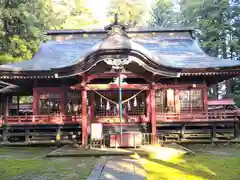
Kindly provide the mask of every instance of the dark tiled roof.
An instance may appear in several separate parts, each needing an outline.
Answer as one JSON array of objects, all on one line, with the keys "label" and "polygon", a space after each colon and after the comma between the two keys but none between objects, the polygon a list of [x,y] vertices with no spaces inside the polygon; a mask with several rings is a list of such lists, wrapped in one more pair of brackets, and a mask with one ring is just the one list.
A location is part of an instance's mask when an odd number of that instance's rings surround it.
[{"label": "dark tiled roof", "polygon": [[[191,28],[177,28],[179,29],[173,28],[175,29],[169,28],[164,28],[158,29],[160,28],[147,27],[144,27],[140,28],[131,28],[125,31],[129,34],[134,33],[139,33],[139,34],[144,32],[148,33],[157,32],[161,33],[162,32],[192,32],[195,30]],[[44,33],[47,35],[64,35],[81,34],[106,34],[107,32],[106,30],[100,29],[93,29],[87,30],[81,29],[83,30],[68,29],[64,29],[66,30],[49,30]]]},{"label": "dark tiled roof", "polygon": [[189,32],[185,33],[178,32],[174,33],[158,33],[154,34],[146,32],[140,35],[132,35],[130,39],[124,36],[118,35],[110,36],[104,39],[102,36],[90,36],[77,39],[58,41],[52,40],[42,44],[39,50],[31,60],[25,61],[18,63],[3,65],[0,66],[0,70],[13,70],[18,71],[41,70],[50,70],[53,68],[60,68],[70,66],[84,60],[85,57],[91,53],[99,50],[120,49],[129,49],[137,51],[143,54],[150,59],[160,65],[175,68],[218,68],[240,66],[240,61],[211,57],[205,54],[199,46],[196,40],[193,39],[189,34]]}]

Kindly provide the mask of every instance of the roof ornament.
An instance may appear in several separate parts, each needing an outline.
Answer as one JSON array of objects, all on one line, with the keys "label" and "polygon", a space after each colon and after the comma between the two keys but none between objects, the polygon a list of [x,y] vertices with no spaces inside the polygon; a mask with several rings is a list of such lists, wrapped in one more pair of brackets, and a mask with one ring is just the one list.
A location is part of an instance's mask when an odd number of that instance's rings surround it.
[{"label": "roof ornament", "polygon": [[114,22],[104,27],[106,28],[104,28],[108,33],[108,35],[113,35],[117,34],[122,35],[126,35],[126,27],[122,24],[120,23],[118,18],[118,14],[116,14],[118,13],[114,14]]},{"label": "roof ornament", "polygon": [[104,62],[109,65],[113,67],[111,68],[116,71],[121,71],[123,69],[124,65],[126,65],[130,63],[131,63],[131,59],[127,58],[129,57],[123,58],[116,58],[112,57],[114,58],[108,58],[104,59]]}]

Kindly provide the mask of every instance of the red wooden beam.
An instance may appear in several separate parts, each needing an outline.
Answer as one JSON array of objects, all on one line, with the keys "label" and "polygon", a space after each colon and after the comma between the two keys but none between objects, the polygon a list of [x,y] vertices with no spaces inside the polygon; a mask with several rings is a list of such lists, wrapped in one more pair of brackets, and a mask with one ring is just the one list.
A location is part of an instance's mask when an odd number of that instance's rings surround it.
[{"label": "red wooden beam", "polygon": [[63,91],[61,92],[60,93],[60,114],[63,115],[65,114],[65,99],[66,101],[65,92]]},{"label": "red wooden beam", "polygon": [[[112,78],[117,77],[117,73],[105,73],[101,74],[98,74],[90,75],[87,77],[87,81],[91,79],[100,78]],[[120,73],[128,77],[129,78],[140,78],[142,77],[138,75],[133,73]]]},{"label": "red wooden beam", "polygon": [[[119,89],[119,85],[117,84],[88,84],[86,88],[88,90],[106,90],[115,89]],[[145,84],[122,84],[121,87],[122,89],[137,90],[141,90],[145,88],[147,89],[145,90],[149,89],[149,85]]]},{"label": "red wooden beam", "polygon": [[[87,92],[86,88],[82,88],[81,94],[82,96],[82,145],[85,146],[88,144],[87,129]],[[82,83],[85,84],[85,78],[84,76]]]},{"label": "red wooden beam", "polygon": [[175,89],[174,92],[174,97],[175,95],[174,99],[175,103],[175,107],[176,113],[180,113],[180,98],[179,89]]},{"label": "red wooden beam", "polygon": [[33,115],[37,115],[38,113],[39,98],[39,94],[37,90],[37,88],[33,88]]},{"label": "red wooden beam", "polygon": [[151,92],[149,89],[147,92],[146,102],[147,110],[147,118],[150,119],[152,118],[150,118],[151,112]]},{"label": "red wooden beam", "polygon": [[150,91],[151,97],[151,121],[152,137],[152,144],[155,144],[156,140],[156,96],[155,92],[156,93],[154,89],[153,90],[153,86]]},{"label": "red wooden beam", "polygon": [[69,88],[67,87],[37,87],[35,88],[34,88],[36,92],[39,92],[37,93],[42,92],[62,92],[63,90],[64,88],[64,90]]},{"label": "red wooden beam", "polygon": [[5,113],[6,117],[10,116],[9,115],[9,96],[6,96],[6,100]]},{"label": "red wooden beam", "polygon": [[92,75],[88,75],[86,81],[86,83],[88,83],[93,80],[98,78],[102,75],[100,74],[94,74]]},{"label": "red wooden beam", "polygon": [[91,124],[93,122],[95,114],[94,116],[94,92],[91,92],[90,97],[90,114],[89,123]]},{"label": "red wooden beam", "polygon": [[204,110],[207,114],[208,110],[208,100],[207,89],[207,85],[204,81],[203,94],[203,102]]},{"label": "red wooden beam", "polygon": [[169,88],[173,88],[173,89],[175,88],[180,89],[195,88],[204,88],[205,86],[205,84],[197,84],[194,83],[190,84],[156,84],[154,85],[154,89]]},{"label": "red wooden beam", "polygon": [[[118,76],[117,73],[104,73],[102,74],[98,74],[88,75],[86,81],[86,83],[88,83],[93,80],[99,78],[105,79],[110,78],[116,78]],[[128,78],[139,78],[143,79],[148,82],[150,82],[150,80],[143,76],[132,73],[121,73],[121,74],[126,76]]]}]

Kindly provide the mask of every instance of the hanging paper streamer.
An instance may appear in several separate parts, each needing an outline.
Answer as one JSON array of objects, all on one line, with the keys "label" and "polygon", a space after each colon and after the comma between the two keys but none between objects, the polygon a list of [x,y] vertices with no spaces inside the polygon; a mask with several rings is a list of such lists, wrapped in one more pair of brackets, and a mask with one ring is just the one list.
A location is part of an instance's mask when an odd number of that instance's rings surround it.
[{"label": "hanging paper streamer", "polygon": [[119,111],[119,104],[117,104],[116,107],[117,111]]},{"label": "hanging paper streamer", "polygon": [[134,104],[133,104],[135,108],[137,105],[137,100],[135,96],[134,100]]},{"label": "hanging paper streamer", "polygon": [[107,101],[106,108],[106,110],[110,110],[110,105],[109,101]]},{"label": "hanging paper streamer", "polygon": [[131,105],[129,100],[128,103],[128,110],[131,110]]},{"label": "hanging paper streamer", "polygon": [[102,106],[102,96],[100,99],[100,106],[102,109],[103,104]]}]

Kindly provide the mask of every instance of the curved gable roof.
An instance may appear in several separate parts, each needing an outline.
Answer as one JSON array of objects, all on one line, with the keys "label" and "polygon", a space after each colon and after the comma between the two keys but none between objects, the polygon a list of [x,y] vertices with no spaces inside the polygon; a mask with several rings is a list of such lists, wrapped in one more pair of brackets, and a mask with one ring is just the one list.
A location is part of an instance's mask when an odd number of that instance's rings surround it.
[{"label": "curved gable roof", "polygon": [[202,68],[219,68],[240,67],[240,61],[230,60],[211,57],[204,53],[202,49],[199,46],[196,40],[191,37],[187,31],[187,33],[179,32],[163,33],[159,32],[154,34],[144,32],[146,33],[134,34],[129,33],[130,38],[117,34],[110,36],[95,36],[89,35],[86,39],[86,37],[75,39],[60,41],[51,40],[46,42],[41,45],[39,50],[32,59],[18,63],[1,65],[0,70],[5,71],[49,71],[52,69],[57,69],[72,66],[84,61],[87,56],[97,51],[112,50],[122,50],[126,49],[135,51],[141,53],[157,65],[171,68],[180,69],[191,68],[189,69]]}]

